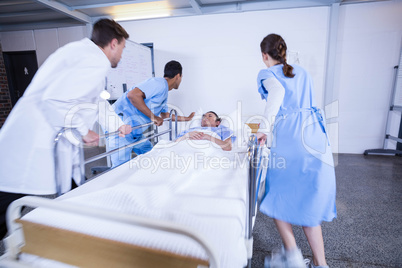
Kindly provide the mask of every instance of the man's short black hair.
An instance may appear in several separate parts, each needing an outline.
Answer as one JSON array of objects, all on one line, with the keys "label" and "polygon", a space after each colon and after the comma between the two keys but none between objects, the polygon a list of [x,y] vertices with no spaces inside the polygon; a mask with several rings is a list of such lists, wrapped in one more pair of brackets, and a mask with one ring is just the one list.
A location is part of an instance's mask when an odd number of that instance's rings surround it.
[{"label": "man's short black hair", "polygon": [[173,61],[169,61],[165,66],[164,71],[164,77],[172,79],[173,78],[178,74],[182,75],[182,68],[181,64],[177,61],[171,60]]}]

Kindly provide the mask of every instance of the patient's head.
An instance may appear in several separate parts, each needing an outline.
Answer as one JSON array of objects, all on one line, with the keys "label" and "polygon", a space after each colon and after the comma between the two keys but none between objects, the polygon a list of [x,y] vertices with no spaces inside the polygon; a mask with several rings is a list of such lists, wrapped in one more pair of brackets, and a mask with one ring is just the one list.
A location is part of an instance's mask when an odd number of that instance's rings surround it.
[{"label": "patient's head", "polygon": [[211,111],[210,111],[206,113],[204,113],[202,118],[201,125],[203,127],[217,127],[220,125],[221,121],[221,120],[215,112]]}]

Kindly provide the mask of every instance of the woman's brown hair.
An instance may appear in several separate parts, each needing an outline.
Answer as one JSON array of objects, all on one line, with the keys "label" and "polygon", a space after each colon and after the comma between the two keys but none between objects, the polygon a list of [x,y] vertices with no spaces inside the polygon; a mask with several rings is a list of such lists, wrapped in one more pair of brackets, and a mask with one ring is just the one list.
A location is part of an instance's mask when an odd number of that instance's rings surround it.
[{"label": "woman's brown hair", "polygon": [[291,71],[293,71],[293,67],[286,62],[286,56],[287,46],[284,40],[280,35],[274,34],[270,34],[263,39],[260,45],[261,49],[261,52],[267,54],[273,59],[279,61],[282,65],[283,63],[283,72],[286,77],[292,78],[296,75]]}]

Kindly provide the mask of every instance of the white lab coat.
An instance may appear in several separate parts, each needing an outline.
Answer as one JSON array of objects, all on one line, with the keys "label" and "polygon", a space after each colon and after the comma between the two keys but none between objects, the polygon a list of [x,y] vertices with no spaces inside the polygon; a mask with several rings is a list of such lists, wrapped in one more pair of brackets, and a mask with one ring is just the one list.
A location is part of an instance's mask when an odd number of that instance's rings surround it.
[{"label": "white lab coat", "polygon": [[[96,120],[97,116],[99,95],[104,88],[105,77],[111,65],[108,59],[101,49],[86,37],[84,40],[71,43],[59,49],[49,57],[37,72],[24,94],[12,110],[4,125],[0,130],[0,191],[39,195],[52,194],[56,192],[54,161],[54,139],[58,131],[64,126],[77,128],[81,135],[86,135]],[[73,162],[77,160],[78,148],[64,139],[60,145],[62,192],[70,190],[73,171]],[[74,178],[79,185],[79,180]]]}]

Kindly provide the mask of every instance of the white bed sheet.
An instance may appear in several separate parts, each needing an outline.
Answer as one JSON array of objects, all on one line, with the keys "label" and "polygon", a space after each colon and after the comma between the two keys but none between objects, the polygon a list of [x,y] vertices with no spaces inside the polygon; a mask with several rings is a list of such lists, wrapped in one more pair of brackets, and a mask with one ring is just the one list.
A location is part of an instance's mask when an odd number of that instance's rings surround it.
[{"label": "white bed sheet", "polygon": [[[67,202],[82,206],[86,206],[170,221],[193,228],[210,242],[218,254],[220,267],[244,267],[247,263],[247,252],[244,240],[246,228],[247,198],[248,185],[247,180],[248,163],[243,152],[225,152],[206,143],[199,143],[199,148],[186,142],[176,143],[161,141],[154,149],[61,197],[59,202]],[[40,208],[26,215],[24,219],[35,222],[114,240],[168,251],[187,256],[208,259],[203,249],[190,239],[185,237],[125,224],[112,222]],[[23,260],[39,267],[55,267],[55,262],[30,256],[26,253]]]}]

